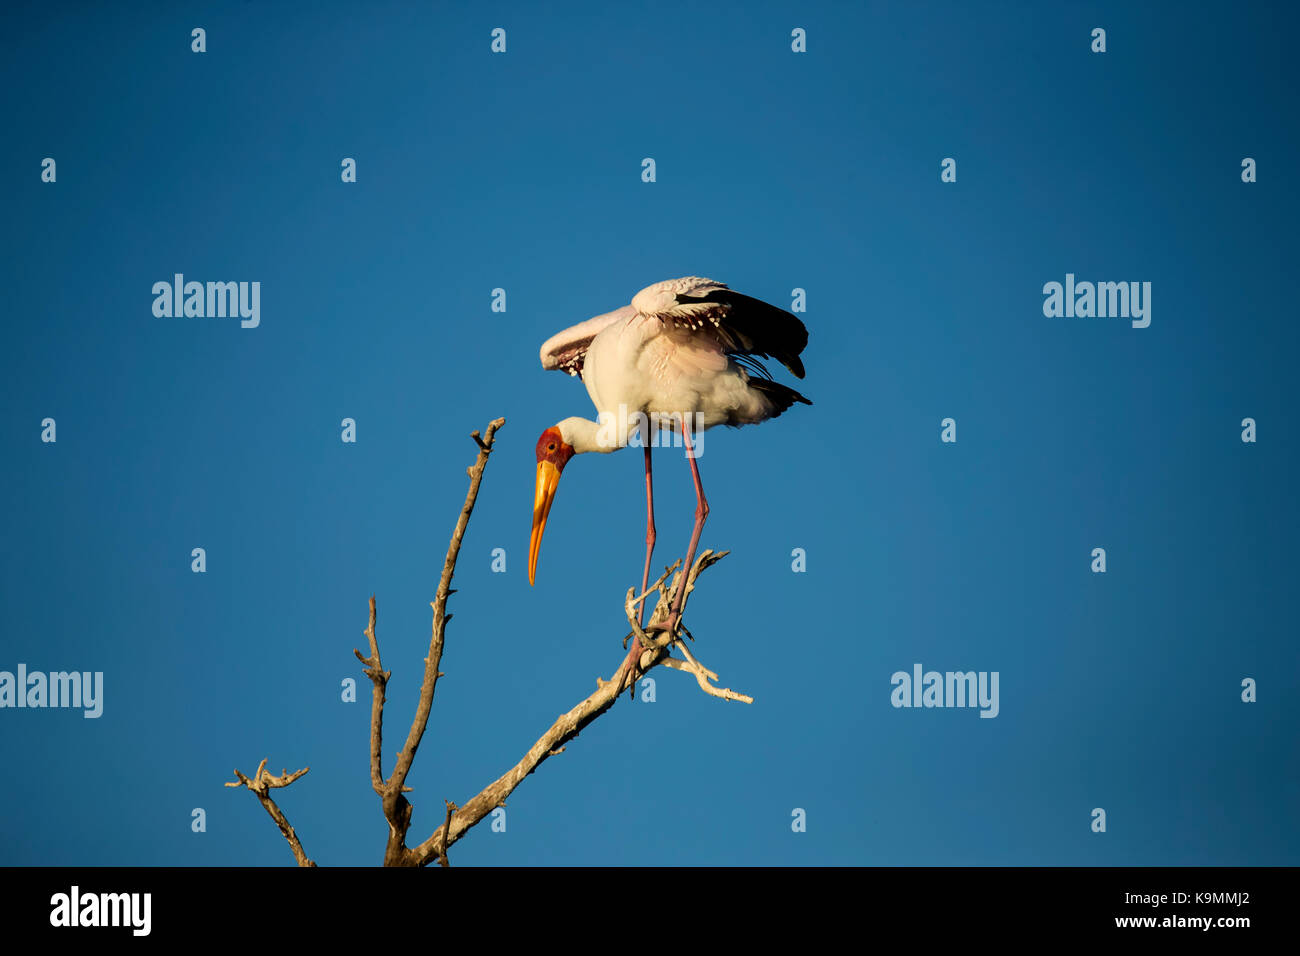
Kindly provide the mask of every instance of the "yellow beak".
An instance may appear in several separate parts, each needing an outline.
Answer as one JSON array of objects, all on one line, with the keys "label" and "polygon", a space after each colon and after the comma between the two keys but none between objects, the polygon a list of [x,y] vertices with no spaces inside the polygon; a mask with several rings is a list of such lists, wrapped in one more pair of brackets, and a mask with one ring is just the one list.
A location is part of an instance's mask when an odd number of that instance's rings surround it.
[{"label": "yellow beak", "polygon": [[549,461],[538,462],[528,569],[530,586],[534,584],[535,570],[541,542],[547,520],[556,492],[561,472]]}]

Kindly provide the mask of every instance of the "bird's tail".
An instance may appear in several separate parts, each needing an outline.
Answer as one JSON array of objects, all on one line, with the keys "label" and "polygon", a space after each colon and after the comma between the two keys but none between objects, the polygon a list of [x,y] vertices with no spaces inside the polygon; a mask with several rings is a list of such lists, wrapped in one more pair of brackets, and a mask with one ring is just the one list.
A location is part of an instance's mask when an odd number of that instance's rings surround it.
[{"label": "bird's tail", "polygon": [[750,388],[762,393],[773,406],[770,417],[775,418],[791,407],[794,403],[813,404],[810,400],[797,391],[775,381],[751,377],[747,383]]}]

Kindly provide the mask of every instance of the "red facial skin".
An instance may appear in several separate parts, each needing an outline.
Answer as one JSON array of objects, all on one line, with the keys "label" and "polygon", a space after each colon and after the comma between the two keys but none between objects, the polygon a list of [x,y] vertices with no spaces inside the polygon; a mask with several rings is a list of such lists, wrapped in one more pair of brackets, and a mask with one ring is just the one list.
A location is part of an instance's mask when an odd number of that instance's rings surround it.
[{"label": "red facial skin", "polygon": [[564,442],[557,427],[553,426],[544,431],[539,438],[536,449],[536,454],[538,463],[546,461],[554,465],[558,472],[562,472],[569,459],[574,455],[575,451],[573,447]]},{"label": "red facial skin", "polygon": [[541,434],[536,449],[538,462],[533,511],[532,531],[530,535],[529,562],[528,568],[530,585],[534,584],[537,559],[548,516],[558,485],[560,474],[567,462],[575,453],[575,449],[563,441],[558,427],[550,427]]}]

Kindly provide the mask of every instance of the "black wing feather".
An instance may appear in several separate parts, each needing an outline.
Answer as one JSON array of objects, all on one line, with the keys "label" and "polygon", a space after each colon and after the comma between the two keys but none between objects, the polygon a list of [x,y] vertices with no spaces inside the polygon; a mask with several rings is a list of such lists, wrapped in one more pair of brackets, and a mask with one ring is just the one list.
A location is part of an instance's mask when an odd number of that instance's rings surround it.
[{"label": "black wing feather", "polygon": [[683,304],[704,302],[724,304],[731,306],[719,325],[719,329],[735,341],[733,352],[778,360],[798,378],[804,378],[805,370],[799,356],[808,343],[808,331],[802,322],[793,314],[755,298],[727,289],[720,289],[701,296],[677,295],[677,300]]}]

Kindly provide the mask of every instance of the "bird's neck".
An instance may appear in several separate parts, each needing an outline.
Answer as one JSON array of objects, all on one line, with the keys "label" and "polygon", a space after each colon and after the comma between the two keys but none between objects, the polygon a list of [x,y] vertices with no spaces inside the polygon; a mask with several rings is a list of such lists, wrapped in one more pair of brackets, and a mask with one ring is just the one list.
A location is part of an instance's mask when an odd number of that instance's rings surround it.
[{"label": "bird's neck", "polygon": [[570,417],[559,422],[557,426],[564,441],[573,447],[576,454],[592,452],[609,453],[626,446],[628,442],[628,424],[612,420],[607,425],[578,417]]}]

